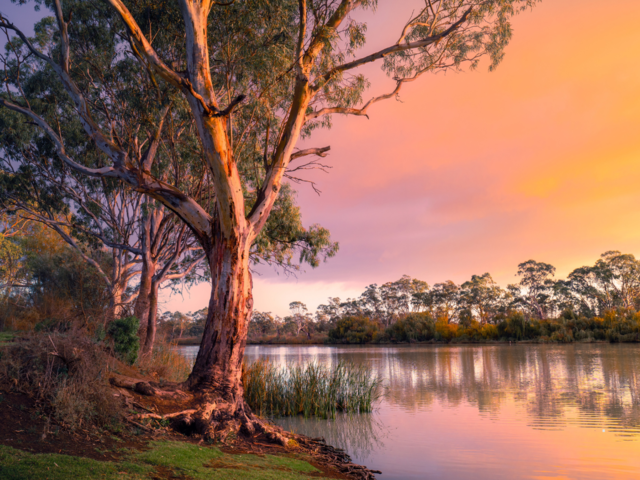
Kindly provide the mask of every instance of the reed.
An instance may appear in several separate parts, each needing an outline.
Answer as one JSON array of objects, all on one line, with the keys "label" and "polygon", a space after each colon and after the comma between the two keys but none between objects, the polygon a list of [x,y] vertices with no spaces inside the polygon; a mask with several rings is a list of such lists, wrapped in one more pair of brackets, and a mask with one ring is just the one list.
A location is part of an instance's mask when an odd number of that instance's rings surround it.
[{"label": "reed", "polygon": [[269,416],[287,416],[302,415],[306,418],[313,416],[323,418],[335,418],[336,412],[357,413],[371,412],[374,404],[380,396],[380,380],[364,367],[342,362],[332,367],[316,363],[300,364],[292,364],[281,367],[276,366],[269,362],[260,360],[246,366],[243,372],[243,382],[246,401],[257,414]]}]

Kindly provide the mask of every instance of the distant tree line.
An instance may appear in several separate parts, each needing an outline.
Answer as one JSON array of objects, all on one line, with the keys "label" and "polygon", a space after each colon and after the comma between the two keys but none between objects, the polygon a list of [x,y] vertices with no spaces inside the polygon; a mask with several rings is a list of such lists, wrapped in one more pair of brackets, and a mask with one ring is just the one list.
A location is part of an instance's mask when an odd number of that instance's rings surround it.
[{"label": "distant tree line", "polygon": [[331,343],[369,343],[376,342],[528,340],[561,342],[606,340],[613,341],[640,341],[640,263],[633,255],[608,250],[593,265],[576,268],[564,279],[554,279],[556,268],[549,264],[530,260],[518,265],[517,275],[519,281],[504,288],[496,284],[489,273],[478,275],[459,285],[451,281],[429,285],[423,281],[405,276],[393,282],[369,285],[357,299],[330,298],[327,304],[319,305],[315,313],[309,312],[304,304],[296,301],[290,304],[291,315],[282,318],[263,312],[254,311],[249,330],[249,341],[276,342],[321,340]]}]

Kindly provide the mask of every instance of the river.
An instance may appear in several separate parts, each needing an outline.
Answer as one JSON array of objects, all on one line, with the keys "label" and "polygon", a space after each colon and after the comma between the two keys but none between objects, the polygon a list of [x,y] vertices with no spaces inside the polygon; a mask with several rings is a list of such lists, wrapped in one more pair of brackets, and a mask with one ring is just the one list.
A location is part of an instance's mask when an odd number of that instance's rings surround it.
[{"label": "river", "polygon": [[[382,471],[381,479],[473,480],[522,479],[640,479],[640,345],[572,344],[568,345],[433,346],[248,346],[246,352],[247,363],[263,357],[279,363],[316,361],[329,364],[345,361],[364,364],[383,379],[385,393],[373,414],[342,416],[333,421],[297,418],[274,419],[283,428],[315,437],[324,437],[328,443],[345,449],[355,462]],[[180,347],[185,356],[195,357],[198,347]]]}]

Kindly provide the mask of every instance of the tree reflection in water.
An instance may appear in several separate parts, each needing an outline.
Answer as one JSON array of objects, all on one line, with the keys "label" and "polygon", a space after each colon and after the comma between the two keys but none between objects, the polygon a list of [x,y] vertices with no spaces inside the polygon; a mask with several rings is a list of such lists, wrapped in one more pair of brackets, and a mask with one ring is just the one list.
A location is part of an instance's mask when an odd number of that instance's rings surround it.
[{"label": "tree reflection in water", "polygon": [[[279,363],[318,361],[330,364],[345,361],[365,364],[384,379],[385,395],[379,410],[398,409],[406,413],[413,413],[431,408],[436,403],[451,408],[466,405],[476,406],[480,415],[498,417],[504,405],[515,404],[526,417],[529,427],[537,429],[559,429],[569,424],[587,427],[607,428],[619,434],[637,436],[640,432],[640,347],[633,345],[586,344],[559,345],[441,346],[335,347],[248,347],[247,359],[267,358]],[[279,419],[278,423],[286,428],[325,438],[331,443],[346,448],[361,459],[381,447],[387,431],[375,415],[347,416],[334,422],[297,419]]]},{"label": "tree reflection in water", "polygon": [[376,361],[388,387],[385,401],[408,412],[427,408],[436,402],[453,408],[464,403],[476,406],[481,414],[498,415],[504,402],[512,402],[524,408],[531,426],[535,428],[560,428],[568,422],[587,427],[600,426],[605,422],[608,428],[614,428],[621,433],[636,433],[640,423],[640,349],[633,345],[597,345],[539,346],[535,345],[501,346],[472,346],[393,349]]},{"label": "tree reflection in water", "polygon": [[605,344],[537,345],[461,345],[347,346],[248,346],[246,354],[247,363],[261,358],[282,364],[316,361],[331,365],[343,361],[364,365],[383,379],[385,394],[374,414],[338,416],[335,421],[295,418],[273,419],[285,428],[316,437],[321,437],[351,454],[355,461],[383,471],[383,477],[391,480],[432,478],[449,480],[535,478],[628,479],[640,479],[640,457],[637,453],[640,442],[640,346],[631,344],[615,345]]}]

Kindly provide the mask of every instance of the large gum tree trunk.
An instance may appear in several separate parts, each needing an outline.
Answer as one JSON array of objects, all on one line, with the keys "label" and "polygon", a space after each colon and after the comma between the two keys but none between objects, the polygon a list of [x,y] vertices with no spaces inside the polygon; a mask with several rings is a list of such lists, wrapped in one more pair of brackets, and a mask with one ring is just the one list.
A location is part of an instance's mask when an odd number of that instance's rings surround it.
[{"label": "large gum tree trunk", "polygon": [[220,235],[216,235],[216,240],[208,254],[212,279],[212,292],[202,342],[191,374],[187,382],[191,390],[210,393],[225,400],[226,408],[219,404],[217,408],[222,408],[232,415],[243,405],[243,391],[241,378],[248,323],[253,308],[252,285],[251,275],[249,271],[249,254],[250,242],[246,235],[239,234],[230,239],[225,239]]}]

